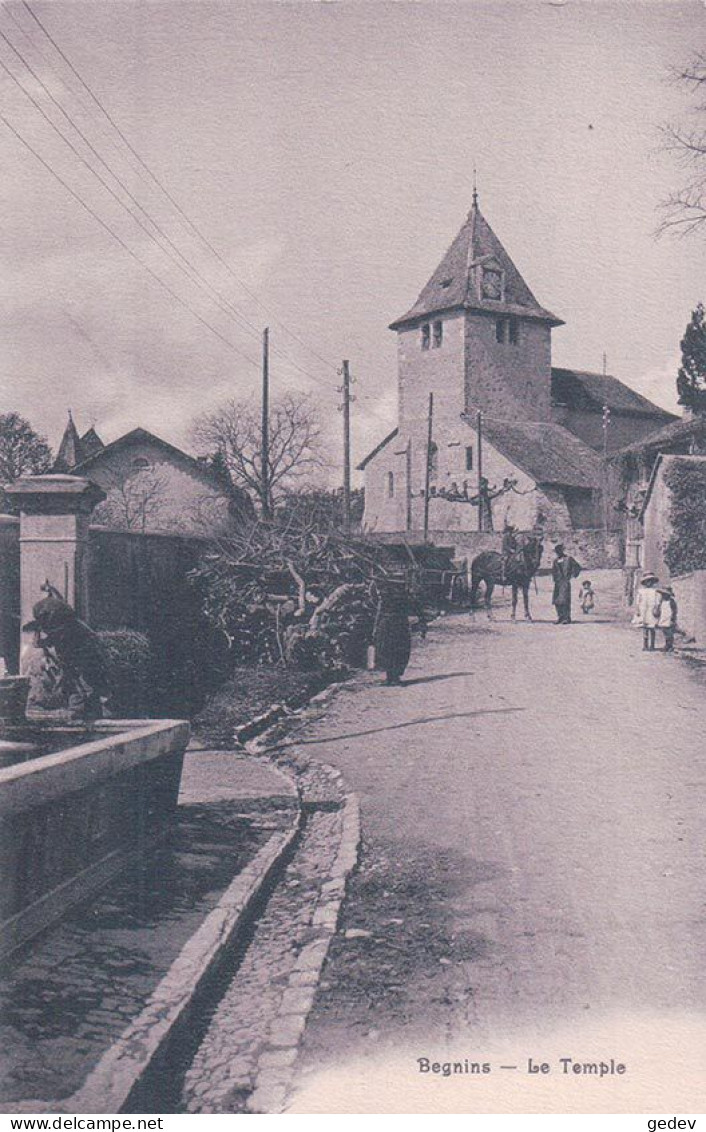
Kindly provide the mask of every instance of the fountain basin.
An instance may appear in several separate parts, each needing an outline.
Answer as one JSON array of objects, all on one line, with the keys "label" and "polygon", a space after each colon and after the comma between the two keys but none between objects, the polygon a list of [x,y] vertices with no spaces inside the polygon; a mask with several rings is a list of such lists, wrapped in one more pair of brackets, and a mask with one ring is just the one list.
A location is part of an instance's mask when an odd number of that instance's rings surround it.
[{"label": "fountain basin", "polygon": [[92,722],[90,729],[70,728],[43,729],[44,742],[53,733],[59,750],[0,768],[0,956],[8,955],[103,886],[120,870],[137,861],[167,835],[177,802],[183,759],[190,732],[188,722],[168,720],[112,720]]},{"label": "fountain basin", "polygon": [[24,721],[30,681],[28,676],[7,675],[0,678],[0,732],[4,727],[19,724]]}]

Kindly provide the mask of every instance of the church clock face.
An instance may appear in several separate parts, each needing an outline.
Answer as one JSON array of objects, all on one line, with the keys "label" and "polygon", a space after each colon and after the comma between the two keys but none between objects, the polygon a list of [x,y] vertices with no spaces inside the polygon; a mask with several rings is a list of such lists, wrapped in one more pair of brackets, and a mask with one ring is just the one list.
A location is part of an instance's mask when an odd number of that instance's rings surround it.
[{"label": "church clock face", "polygon": [[502,296],[502,276],[501,272],[493,269],[484,269],[482,279],[482,294],[484,298],[495,300],[500,300]]}]

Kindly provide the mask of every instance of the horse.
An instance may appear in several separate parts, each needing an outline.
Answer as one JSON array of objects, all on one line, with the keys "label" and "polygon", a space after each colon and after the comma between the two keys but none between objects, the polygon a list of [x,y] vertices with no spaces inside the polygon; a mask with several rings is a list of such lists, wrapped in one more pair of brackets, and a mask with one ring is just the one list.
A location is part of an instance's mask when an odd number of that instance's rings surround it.
[{"label": "horse", "polygon": [[539,569],[543,551],[543,539],[541,535],[524,534],[519,537],[517,549],[507,556],[495,551],[485,551],[473,559],[471,566],[471,593],[470,597],[471,611],[475,609],[480,585],[483,581],[485,588],[484,600],[487,613],[491,616],[491,601],[493,590],[497,584],[503,585],[510,584],[512,589],[512,608],[511,617],[515,621],[518,596],[518,591],[522,591],[524,604],[525,620],[532,620],[529,605],[529,585]]}]

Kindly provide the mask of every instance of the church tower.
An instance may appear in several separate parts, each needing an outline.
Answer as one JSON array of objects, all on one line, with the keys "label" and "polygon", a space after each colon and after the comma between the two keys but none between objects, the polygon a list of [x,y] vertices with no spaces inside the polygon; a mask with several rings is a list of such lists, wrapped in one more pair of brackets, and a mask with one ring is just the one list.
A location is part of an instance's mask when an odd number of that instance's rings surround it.
[{"label": "church tower", "polygon": [[474,414],[479,410],[491,417],[518,422],[551,420],[551,330],[563,321],[541,307],[479,209],[477,195],[474,190],[472,207],[462,228],[410,310],[390,325],[398,334],[399,433],[412,436],[421,435],[427,412],[429,393],[434,392],[434,417],[440,429],[457,428],[460,413]]}]

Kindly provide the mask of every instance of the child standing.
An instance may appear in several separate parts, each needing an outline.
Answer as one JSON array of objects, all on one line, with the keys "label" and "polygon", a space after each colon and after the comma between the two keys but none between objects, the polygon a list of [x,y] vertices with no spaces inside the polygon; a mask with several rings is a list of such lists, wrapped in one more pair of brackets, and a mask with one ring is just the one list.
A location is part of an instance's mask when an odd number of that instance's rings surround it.
[{"label": "child standing", "polygon": [[654,651],[655,647],[656,628],[658,623],[660,599],[656,591],[658,580],[657,576],[650,571],[643,574],[637,593],[635,613],[633,620],[633,624],[641,626],[643,630],[643,651]]},{"label": "child standing", "polygon": [[671,586],[658,589],[661,600],[658,616],[658,627],[663,630],[665,640],[664,651],[669,652],[673,651],[677,620],[677,603]]},{"label": "child standing", "polygon": [[595,604],[595,594],[590,580],[586,580],[582,583],[580,596],[581,600],[581,607],[583,614],[589,614],[594,610]]}]

